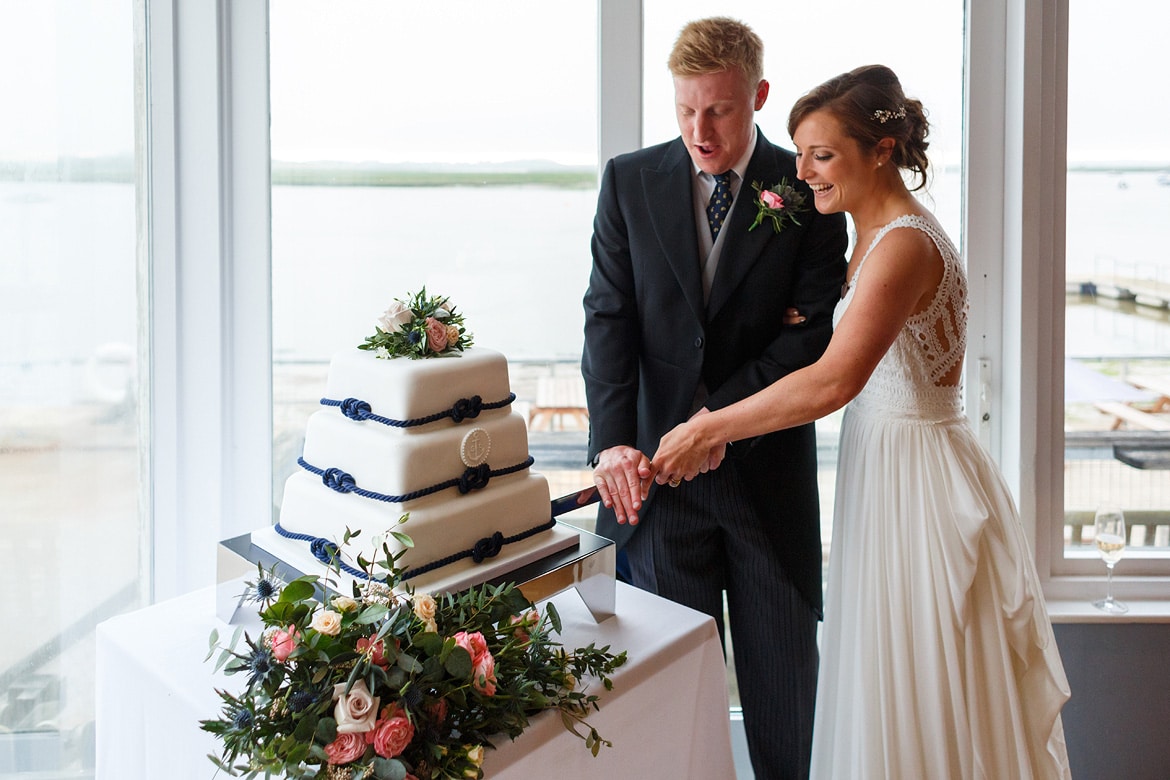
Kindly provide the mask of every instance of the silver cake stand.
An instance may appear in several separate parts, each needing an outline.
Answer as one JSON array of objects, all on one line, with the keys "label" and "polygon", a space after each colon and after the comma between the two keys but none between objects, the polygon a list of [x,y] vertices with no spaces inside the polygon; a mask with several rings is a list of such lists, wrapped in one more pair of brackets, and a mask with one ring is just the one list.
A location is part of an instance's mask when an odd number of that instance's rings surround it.
[{"label": "silver cake stand", "polygon": [[[447,592],[485,583],[495,585],[511,582],[534,604],[569,589],[575,589],[595,620],[601,622],[615,614],[615,581],[616,549],[611,540],[559,521],[554,530],[570,540],[546,556],[521,562],[515,568],[485,567],[483,578],[461,577],[455,585],[440,578],[411,580],[409,584],[417,590],[427,592]],[[274,572],[274,576],[285,582],[319,571],[305,572],[303,563],[293,564],[254,542],[252,532],[221,541],[218,548],[216,603],[218,618],[228,624],[247,622],[249,612],[255,614],[256,605],[245,601],[243,594],[243,581],[250,576],[256,577],[258,565]],[[339,588],[338,583],[321,579],[317,595],[323,600],[336,594],[349,595],[349,587]]]}]

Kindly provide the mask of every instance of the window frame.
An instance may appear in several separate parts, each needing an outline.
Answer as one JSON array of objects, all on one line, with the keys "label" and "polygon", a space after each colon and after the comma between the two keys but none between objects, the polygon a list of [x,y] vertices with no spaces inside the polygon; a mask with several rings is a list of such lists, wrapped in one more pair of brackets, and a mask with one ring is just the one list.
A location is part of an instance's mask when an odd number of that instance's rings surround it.
[{"label": "window frame", "polygon": [[[266,523],[271,515],[271,333],[267,3],[186,4],[170,0],[140,0],[146,15],[149,186],[145,272],[148,427],[147,507],[151,523],[153,599],[157,600],[214,582],[216,542]],[[966,1],[963,246],[972,295],[965,399],[980,436],[1000,464],[1017,500],[1049,600],[1088,600],[1104,582],[1098,567],[1063,557],[1063,407],[1041,399],[1062,398],[1068,0]],[[610,156],[641,144],[642,3],[599,0],[599,169]],[[1116,595],[1130,599],[1163,597],[1170,579],[1170,560],[1131,562],[1115,580]]]}]

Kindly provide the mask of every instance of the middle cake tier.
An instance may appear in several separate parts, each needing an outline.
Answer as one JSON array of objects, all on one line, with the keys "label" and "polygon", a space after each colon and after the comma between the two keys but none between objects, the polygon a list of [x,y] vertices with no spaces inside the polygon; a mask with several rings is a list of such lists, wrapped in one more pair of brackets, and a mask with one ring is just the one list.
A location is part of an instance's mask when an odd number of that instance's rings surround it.
[{"label": "middle cake tier", "polygon": [[351,476],[359,488],[390,496],[403,496],[430,490],[446,482],[459,479],[470,469],[486,464],[494,472],[524,469],[530,460],[526,428],[523,418],[514,413],[497,413],[455,425],[447,419],[416,428],[400,429],[387,426],[373,420],[357,421],[348,418],[335,409],[323,409],[312,414],[307,425],[303,454],[304,467],[321,471],[337,469]]}]

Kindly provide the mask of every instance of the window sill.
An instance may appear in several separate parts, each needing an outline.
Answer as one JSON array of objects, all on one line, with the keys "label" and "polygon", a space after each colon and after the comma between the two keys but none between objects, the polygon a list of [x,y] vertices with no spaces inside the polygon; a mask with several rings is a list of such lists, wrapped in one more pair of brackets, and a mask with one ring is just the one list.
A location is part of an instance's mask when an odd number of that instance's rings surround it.
[{"label": "window sill", "polygon": [[1047,600],[1048,613],[1053,624],[1086,623],[1170,623],[1170,600],[1160,599],[1124,599],[1130,611],[1121,615],[1108,614],[1096,609],[1088,600]]}]

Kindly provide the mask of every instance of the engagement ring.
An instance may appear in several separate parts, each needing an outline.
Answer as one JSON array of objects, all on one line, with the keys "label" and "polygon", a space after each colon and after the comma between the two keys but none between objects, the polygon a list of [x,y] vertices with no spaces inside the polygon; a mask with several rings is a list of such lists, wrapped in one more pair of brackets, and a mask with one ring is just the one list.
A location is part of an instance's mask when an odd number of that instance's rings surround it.
[{"label": "engagement ring", "polygon": [[671,479],[668,484],[673,488],[677,488],[680,485],[681,481],[677,479]]}]

